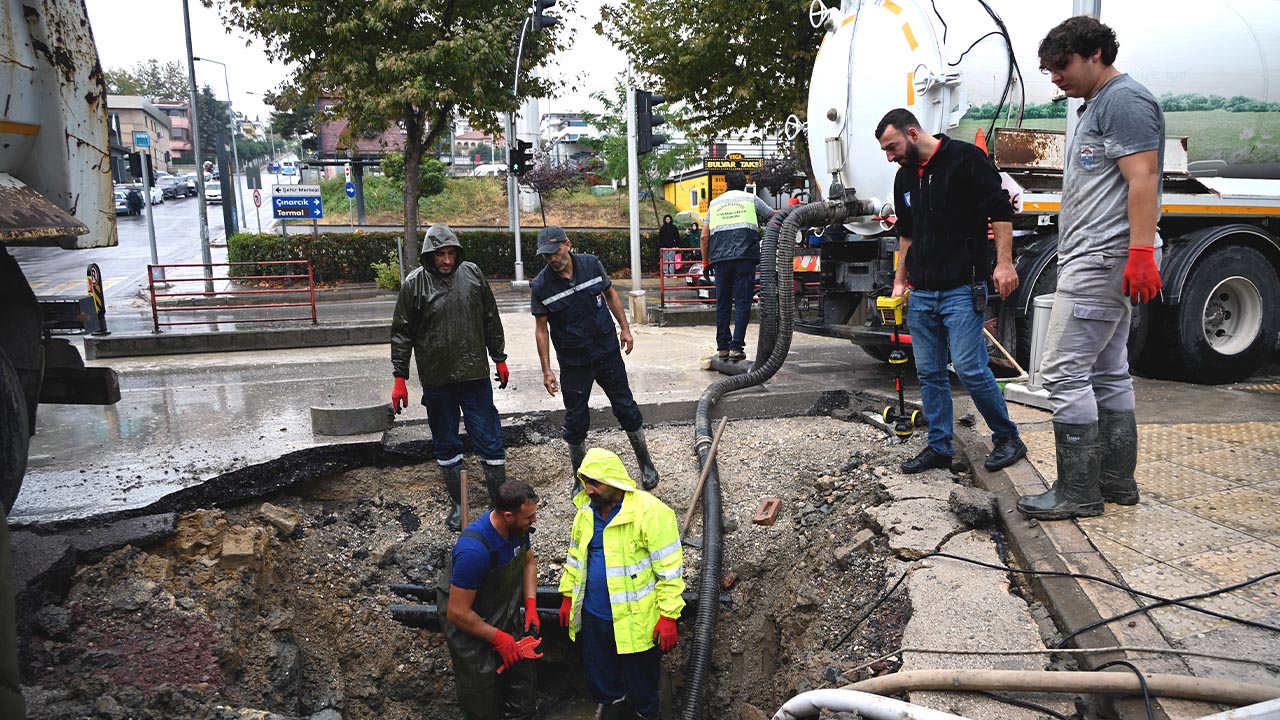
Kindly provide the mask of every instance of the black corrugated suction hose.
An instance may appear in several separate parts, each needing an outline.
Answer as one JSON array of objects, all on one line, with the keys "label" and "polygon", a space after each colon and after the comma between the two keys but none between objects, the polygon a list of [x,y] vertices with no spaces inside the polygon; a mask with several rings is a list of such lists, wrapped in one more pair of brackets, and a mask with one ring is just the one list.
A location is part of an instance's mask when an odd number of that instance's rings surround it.
[{"label": "black corrugated suction hose", "polygon": [[[766,382],[783,364],[790,348],[794,316],[793,265],[796,238],[801,228],[842,222],[846,213],[846,204],[831,201],[791,207],[779,212],[769,221],[762,244],[760,305],[761,321],[756,360],[747,373],[717,380],[708,387],[700,399],[695,417],[695,446],[700,469],[707,464],[711,440],[711,410],[724,394]],[[686,673],[687,683],[683,700],[682,719],[699,720],[705,699],[707,674],[710,670],[721,582],[723,578],[721,537],[722,531],[722,501],[717,467],[713,459],[707,475],[702,499],[704,524],[699,600]]]}]

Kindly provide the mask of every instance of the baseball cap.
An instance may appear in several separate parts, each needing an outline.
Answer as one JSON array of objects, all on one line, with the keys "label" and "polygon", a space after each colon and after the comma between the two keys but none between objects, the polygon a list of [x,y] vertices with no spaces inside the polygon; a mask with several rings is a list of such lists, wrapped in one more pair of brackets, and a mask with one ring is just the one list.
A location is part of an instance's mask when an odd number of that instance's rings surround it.
[{"label": "baseball cap", "polygon": [[562,244],[568,240],[567,236],[562,228],[558,226],[547,226],[540,231],[538,235],[538,241],[537,254],[553,254],[557,252]]}]

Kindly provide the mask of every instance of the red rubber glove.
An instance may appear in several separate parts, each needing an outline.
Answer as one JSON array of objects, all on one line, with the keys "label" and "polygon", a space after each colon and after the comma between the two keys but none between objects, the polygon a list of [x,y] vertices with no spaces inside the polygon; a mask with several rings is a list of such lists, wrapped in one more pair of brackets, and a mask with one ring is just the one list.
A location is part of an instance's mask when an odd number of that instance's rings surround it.
[{"label": "red rubber glove", "polygon": [[535,629],[536,632],[540,632],[540,617],[539,619],[536,603],[536,598],[526,598],[524,603],[525,609],[525,631],[527,635],[531,627]]},{"label": "red rubber glove", "polygon": [[503,659],[502,669],[506,669],[513,665],[521,659],[519,650],[513,637],[509,634],[501,630],[497,630],[490,642],[494,648]]},{"label": "red rubber glove", "polygon": [[654,640],[659,643],[662,651],[668,652],[675,648],[678,642],[678,637],[677,628],[675,620],[661,615],[654,630]]},{"label": "red rubber glove", "polygon": [[566,628],[569,627],[571,620],[571,616],[572,598],[569,596],[564,596],[559,611],[559,618],[561,626]]},{"label": "red rubber glove", "polygon": [[510,375],[508,367],[504,360],[496,363],[496,369],[495,380],[499,382],[499,389],[506,389]]},{"label": "red rubber glove", "polygon": [[1128,262],[1124,268],[1122,290],[1135,303],[1146,303],[1154,299],[1162,287],[1162,282],[1154,258],[1154,246],[1142,246],[1140,247],[1130,247]]},{"label": "red rubber glove", "polygon": [[391,399],[393,408],[397,414],[407,407],[408,401],[408,393],[405,379],[400,377],[395,377]]}]

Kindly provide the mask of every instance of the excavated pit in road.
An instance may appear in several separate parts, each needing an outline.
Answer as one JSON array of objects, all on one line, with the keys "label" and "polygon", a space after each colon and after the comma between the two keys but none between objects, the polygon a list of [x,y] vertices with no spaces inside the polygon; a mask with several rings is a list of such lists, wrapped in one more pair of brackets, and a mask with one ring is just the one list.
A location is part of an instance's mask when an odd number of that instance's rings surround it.
[{"label": "excavated pit in road", "polygon": [[[178,514],[174,533],[79,565],[65,590],[29,596],[21,610],[24,687],[32,718],[246,718],[249,708],[286,718],[458,718],[450,661],[441,635],[392,621],[388,606],[408,601],[388,589],[393,582],[433,586],[455,536],[442,525],[446,498],[435,463],[424,459],[425,442],[392,453],[344,446],[242,471],[165,506]],[[852,677],[843,672],[898,648],[911,608],[904,592],[889,598],[839,647],[835,644],[880,597],[904,566],[890,554],[877,516],[900,461],[918,451],[922,438],[901,446],[870,426],[849,421],[848,398],[824,397],[803,416],[730,421],[718,457],[724,500],[726,597],[719,618],[705,717],[765,717],[797,692],[894,670],[898,659],[878,663]],[[509,477],[530,481],[542,498],[533,546],[543,586],[558,582],[572,515],[567,454],[553,427],[531,423],[508,442]],[[580,717],[585,692],[578,653],[559,630],[548,627],[539,664],[540,703],[548,717]],[[648,430],[650,448],[664,480],[655,492],[683,518],[698,478],[690,424],[668,424]],[[634,459],[623,432],[593,431],[587,442],[617,451],[634,473]],[[683,689],[687,641],[663,660],[675,696]],[[780,497],[783,509],[772,527],[750,523],[758,504],[765,497]],[[479,466],[468,456],[472,513],[482,512],[485,495]],[[700,573],[700,551],[685,546],[686,579],[693,590]],[[693,632],[692,611],[679,627],[686,638]],[[700,506],[688,535],[701,536]]]}]

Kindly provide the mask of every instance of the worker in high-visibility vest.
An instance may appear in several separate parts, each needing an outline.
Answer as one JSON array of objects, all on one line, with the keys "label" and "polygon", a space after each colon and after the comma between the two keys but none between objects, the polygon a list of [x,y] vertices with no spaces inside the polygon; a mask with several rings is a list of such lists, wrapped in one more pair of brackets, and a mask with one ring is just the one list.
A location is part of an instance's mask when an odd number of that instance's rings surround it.
[{"label": "worker in high-visibility vest", "polygon": [[[720,359],[738,362],[745,360],[745,336],[755,289],[755,271],[761,256],[759,226],[767,222],[773,213],[772,209],[758,197],[745,191],[746,177],[742,171],[729,171],[725,176],[727,191],[712,200],[708,208],[708,220],[702,231],[701,244],[704,277],[713,273],[716,291],[716,338],[717,354]],[[732,334],[729,328],[732,314]]]},{"label": "worker in high-visibility vest", "polygon": [[577,470],[584,489],[573,499],[579,508],[573,523],[564,574],[558,588],[564,596],[560,612],[560,623],[569,629],[570,638],[581,644],[588,688],[595,701],[601,704],[601,719],[627,718],[624,699],[629,700],[633,713],[645,720],[659,718],[658,685],[662,653],[673,650],[678,640],[676,624],[684,607],[683,558],[676,514],[658,498],[636,487],[618,456],[607,450],[592,447]]}]

